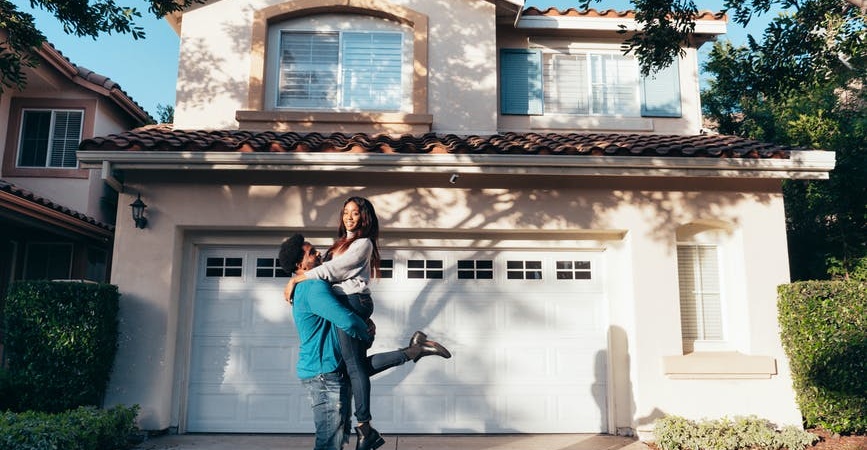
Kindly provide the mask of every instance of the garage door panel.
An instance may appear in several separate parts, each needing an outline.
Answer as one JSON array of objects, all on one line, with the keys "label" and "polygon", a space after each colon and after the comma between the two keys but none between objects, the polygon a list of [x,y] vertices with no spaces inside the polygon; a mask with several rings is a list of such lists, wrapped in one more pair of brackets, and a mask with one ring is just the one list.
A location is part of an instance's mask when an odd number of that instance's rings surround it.
[{"label": "garage door panel", "polygon": [[[401,349],[415,330],[423,330],[449,348],[454,356],[450,359],[431,357],[406,364],[373,377],[372,410],[378,429],[388,433],[606,432],[606,310],[601,253],[494,251],[383,250],[383,257],[393,260],[393,278],[373,282],[377,339],[370,353]],[[294,372],[298,342],[291,309],[281,298],[285,282],[274,266],[274,248],[207,248],[202,251],[193,317],[194,324],[187,407],[187,432],[311,432],[313,424],[309,401]],[[510,260],[520,275],[542,279],[509,279],[504,269]],[[422,278],[407,279],[410,269]]]}]

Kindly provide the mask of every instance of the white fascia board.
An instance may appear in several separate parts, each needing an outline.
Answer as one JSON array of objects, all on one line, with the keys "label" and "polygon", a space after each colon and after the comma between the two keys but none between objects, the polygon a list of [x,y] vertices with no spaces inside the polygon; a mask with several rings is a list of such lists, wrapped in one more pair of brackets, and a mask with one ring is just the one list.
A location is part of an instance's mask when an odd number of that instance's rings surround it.
[{"label": "white fascia board", "polygon": [[[602,31],[620,31],[623,25],[626,31],[637,31],[642,28],[636,20],[629,18],[554,16],[523,16],[517,21],[516,28],[521,29],[529,29],[550,30],[554,29],[567,30]],[[694,34],[700,34],[721,35],[727,32],[726,22],[719,20],[696,20]]]},{"label": "white fascia board", "polygon": [[252,153],[230,152],[164,152],[80,151],[78,157],[84,168],[106,168],[106,161],[112,170],[250,170],[294,171],[298,170],[327,172],[349,170],[370,173],[444,173],[506,175],[589,176],[716,177],[797,179],[828,179],[828,174],[834,167],[835,157],[833,152],[817,151],[792,151],[790,159],[686,157],[578,156],[556,155],[377,154],[333,153]]}]

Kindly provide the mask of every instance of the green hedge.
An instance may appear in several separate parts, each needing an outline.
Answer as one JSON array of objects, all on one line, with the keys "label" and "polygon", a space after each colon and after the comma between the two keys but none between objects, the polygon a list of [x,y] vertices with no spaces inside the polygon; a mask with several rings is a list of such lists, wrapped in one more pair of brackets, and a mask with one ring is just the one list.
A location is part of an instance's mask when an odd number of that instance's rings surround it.
[{"label": "green hedge", "polygon": [[818,437],[793,425],[784,426],[778,430],[770,421],[753,416],[694,421],[671,415],[657,420],[654,425],[654,443],[662,450],[778,450],[782,449],[795,450],[802,450],[816,442]]},{"label": "green hedge", "polygon": [[779,312],[783,345],[790,360],[797,400],[808,426],[819,426],[835,433],[867,433],[867,283],[855,281],[808,281],[779,286]]},{"label": "green hedge", "polygon": [[5,406],[16,411],[33,410],[49,412],[59,412],[85,405],[101,406],[115,356],[117,340],[117,322],[119,294],[116,286],[108,284],[38,281],[21,281],[11,284],[5,307],[6,349],[8,376],[6,389],[14,389],[18,394],[15,404]]},{"label": "green hedge", "polygon": [[103,411],[92,407],[83,407],[57,414],[38,412],[13,413],[13,412],[0,413],[0,448],[7,450],[114,450],[129,448],[131,438],[136,431],[135,420],[139,406],[126,407],[121,405]]}]

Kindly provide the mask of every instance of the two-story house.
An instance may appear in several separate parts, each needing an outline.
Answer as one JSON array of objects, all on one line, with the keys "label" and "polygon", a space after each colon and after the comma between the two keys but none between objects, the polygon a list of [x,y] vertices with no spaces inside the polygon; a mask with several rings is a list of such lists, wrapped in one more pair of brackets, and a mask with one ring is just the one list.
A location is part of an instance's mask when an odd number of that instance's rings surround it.
[{"label": "two-story house", "polygon": [[324,247],[335,237],[342,201],[356,195],[371,199],[380,217],[383,276],[374,283],[376,351],[401,347],[414,330],[423,329],[452,349],[453,359],[404,365],[373,379],[373,412],[378,429],[386,433],[643,433],[664,413],[697,418],[755,414],[781,424],[801,424],[777,322],[776,286],[789,281],[781,179],[826,177],[835,160],[828,152],[791,149],[730,136],[702,134],[696,48],[725,31],[725,18],[700,14],[694,42],[672,66],[651,77],[641,77],[635,58],[621,54],[621,27],[636,30],[633,12],[526,9],[514,0],[213,0],[170,19],[181,37],[175,125],[91,138],[81,144],[80,159],[122,188],[120,209],[140,196],[146,204],[147,228],[136,228],[128,214],[119,214],[112,278],[122,291],[122,336],[107,403],[141,404],[141,427],[189,432],[312,432],[310,407],[293,371],[299,342],[282,291],[286,279],[275,260],[278,243],[295,231]]},{"label": "two-story house", "polygon": [[100,179],[100,171],[82,168],[75,156],[81,139],[129,130],[154,120],[112,80],[72,63],[50,44],[45,42],[37,52],[38,67],[23,67],[28,82],[24,91],[8,87],[0,97],[0,200],[0,298],[4,298],[10,281],[22,279],[81,279],[93,281],[107,281],[112,252],[117,193]]}]

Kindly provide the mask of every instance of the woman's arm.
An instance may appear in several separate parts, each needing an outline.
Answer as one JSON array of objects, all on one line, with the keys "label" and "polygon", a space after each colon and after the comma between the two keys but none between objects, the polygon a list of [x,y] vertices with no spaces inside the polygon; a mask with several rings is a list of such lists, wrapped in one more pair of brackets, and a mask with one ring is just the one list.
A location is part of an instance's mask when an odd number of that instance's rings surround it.
[{"label": "woman's arm", "polygon": [[[304,273],[305,279],[321,279],[333,283],[339,282],[359,276],[369,265],[369,261],[373,248],[372,242],[367,238],[359,238],[351,243],[345,252],[324,263],[317,267],[307,271]],[[297,278],[301,275],[294,277],[292,278]],[[303,280],[299,279],[295,282]]]}]

